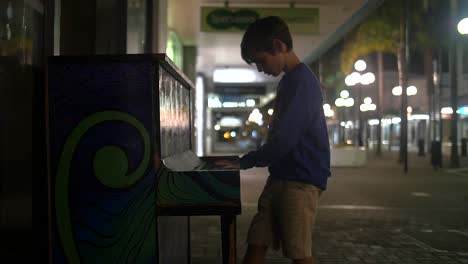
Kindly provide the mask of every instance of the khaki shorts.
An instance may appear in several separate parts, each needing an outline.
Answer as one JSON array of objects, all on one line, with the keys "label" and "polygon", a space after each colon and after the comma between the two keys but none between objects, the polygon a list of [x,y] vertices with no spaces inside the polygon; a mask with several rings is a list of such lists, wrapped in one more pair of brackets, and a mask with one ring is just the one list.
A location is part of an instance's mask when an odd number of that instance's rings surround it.
[{"label": "khaki shorts", "polygon": [[312,256],[312,232],[315,221],[319,197],[321,193],[321,189],[311,184],[298,182],[280,180],[269,178],[258,201],[258,211],[254,217],[248,232],[247,243],[255,245],[272,247],[276,250],[282,249],[283,253],[287,258],[294,259],[304,259]]}]

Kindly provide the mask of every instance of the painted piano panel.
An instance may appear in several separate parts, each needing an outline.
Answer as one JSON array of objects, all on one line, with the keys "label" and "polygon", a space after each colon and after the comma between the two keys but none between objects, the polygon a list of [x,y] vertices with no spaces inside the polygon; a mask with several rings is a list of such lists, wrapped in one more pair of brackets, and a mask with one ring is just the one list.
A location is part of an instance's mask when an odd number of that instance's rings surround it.
[{"label": "painted piano panel", "polygon": [[[222,215],[225,223],[232,223],[231,216],[241,213],[238,157],[196,157],[191,150],[191,97],[193,86],[163,54],[150,55],[132,55],[51,57],[48,66],[48,111],[50,211],[53,263],[62,263],[185,263],[189,261],[189,228],[187,215]],[[178,230],[169,236],[167,230]],[[173,252],[176,244],[178,252]]]}]

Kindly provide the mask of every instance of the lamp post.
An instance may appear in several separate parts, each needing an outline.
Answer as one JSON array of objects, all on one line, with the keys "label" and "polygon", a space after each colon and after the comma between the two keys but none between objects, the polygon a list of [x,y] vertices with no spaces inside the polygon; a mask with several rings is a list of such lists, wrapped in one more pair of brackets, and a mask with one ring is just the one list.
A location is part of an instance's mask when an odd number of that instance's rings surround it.
[{"label": "lamp post", "polygon": [[[450,34],[451,38],[450,49],[450,79],[451,87],[450,104],[453,109],[458,109],[458,49],[460,45],[460,39],[456,31],[455,27],[457,27],[458,31],[461,35],[467,34],[467,26],[468,22],[465,18],[460,21],[457,21],[458,15],[458,0],[450,0],[450,14],[452,18],[451,25]],[[451,167],[460,167],[460,164],[458,152],[458,132],[457,134],[458,126],[458,114],[455,110],[451,119]]]},{"label": "lamp post", "polygon": [[[350,87],[356,85],[360,85],[358,93],[358,99],[360,103],[362,99],[362,86],[365,86],[374,83],[375,79],[375,75],[371,72],[359,73],[365,71],[367,65],[364,60],[359,60],[355,62],[354,67],[358,72],[353,72],[345,78],[345,84]],[[362,120],[361,111],[358,110],[358,146],[363,146],[362,133]]]},{"label": "lamp post", "polygon": [[[378,108],[377,107],[373,102],[372,104],[372,100],[370,97],[366,97],[363,101],[363,104],[360,105],[360,111],[363,112],[367,112],[374,111]],[[366,144],[367,148],[369,146],[368,143],[369,143],[367,139],[369,139],[370,130],[368,125],[368,118],[366,118],[366,123],[365,121],[366,127]],[[380,123],[380,120],[379,121]],[[363,123],[364,125],[364,122]]]},{"label": "lamp post", "polygon": [[[417,87],[412,85],[413,86],[409,86],[406,88],[406,92],[407,93],[403,94],[403,90],[401,86],[395,86],[392,90],[392,94],[395,96],[402,96],[402,101],[405,100],[405,104],[406,114],[402,112],[404,112],[404,110],[400,109],[401,111],[401,118],[402,122],[400,122],[400,132],[401,136],[400,141],[404,141],[402,145],[400,142],[400,147],[403,145],[404,148],[407,148],[407,141],[408,113],[407,109],[408,109],[407,97],[410,96],[416,95],[418,90]],[[407,160],[404,160],[405,162],[405,173],[407,170]],[[400,157],[402,161],[406,158],[404,157]],[[407,150],[403,150],[405,151],[404,155],[406,155]],[[401,154],[401,149],[400,151],[400,156]]]},{"label": "lamp post", "polygon": [[[354,104],[354,99],[350,97],[349,96],[349,92],[346,90],[342,90],[340,93],[340,97],[335,100],[335,105],[339,108],[345,107],[345,108],[352,107]],[[346,110],[344,108],[343,110],[343,121],[346,121],[345,114],[346,114]],[[345,130],[343,130],[342,137],[342,142],[346,141],[345,140]]]}]

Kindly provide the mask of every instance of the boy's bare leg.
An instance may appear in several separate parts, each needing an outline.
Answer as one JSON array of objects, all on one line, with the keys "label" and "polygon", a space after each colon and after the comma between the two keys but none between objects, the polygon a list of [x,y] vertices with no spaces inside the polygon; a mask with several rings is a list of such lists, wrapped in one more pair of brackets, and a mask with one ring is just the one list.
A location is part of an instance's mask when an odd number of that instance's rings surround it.
[{"label": "boy's bare leg", "polygon": [[250,244],[248,244],[247,250],[245,255],[244,257],[243,264],[262,264],[264,263],[267,250],[268,246],[262,246]]},{"label": "boy's bare leg", "polygon": [[313,264],[314,262],[312,256],[311,258],[299,259],[293,260],[293,263],[296,264]]}]

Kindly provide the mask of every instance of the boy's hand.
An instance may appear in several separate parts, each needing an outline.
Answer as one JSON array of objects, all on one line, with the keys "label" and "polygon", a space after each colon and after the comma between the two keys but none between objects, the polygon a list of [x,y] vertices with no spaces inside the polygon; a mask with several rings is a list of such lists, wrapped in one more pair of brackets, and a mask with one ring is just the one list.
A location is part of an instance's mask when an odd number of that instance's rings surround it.
[{"label": "boy's hand", "polygon": [[241,157],[240,162],[240,169],[246,170],[247,169],[254,167],[254,162],[251,156],[251,154],[254,152],[249,152],[249,153]]}]

